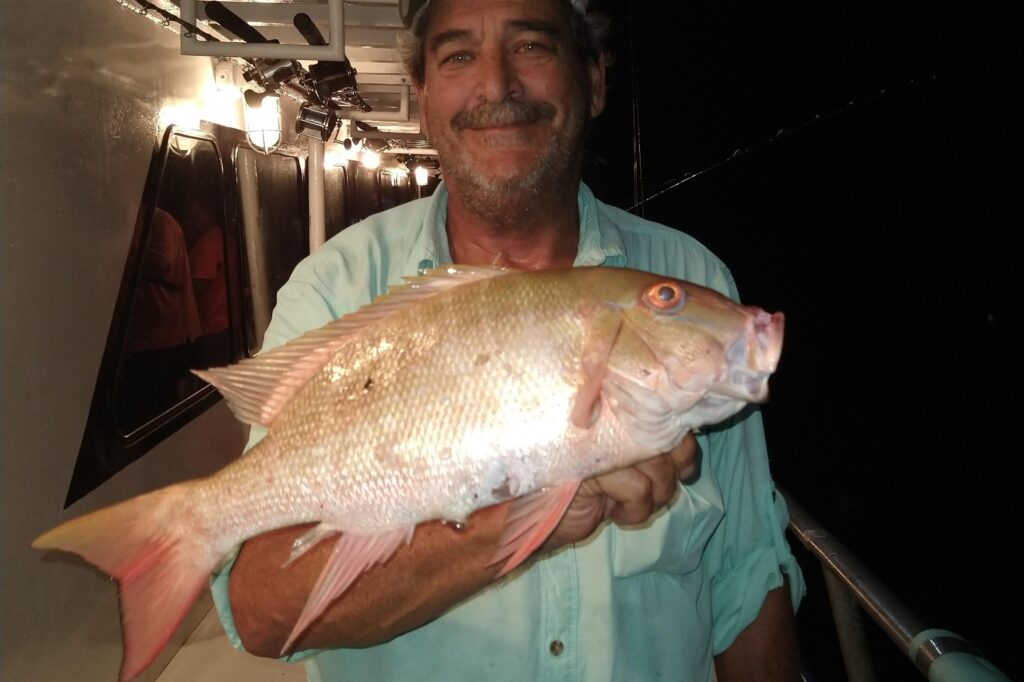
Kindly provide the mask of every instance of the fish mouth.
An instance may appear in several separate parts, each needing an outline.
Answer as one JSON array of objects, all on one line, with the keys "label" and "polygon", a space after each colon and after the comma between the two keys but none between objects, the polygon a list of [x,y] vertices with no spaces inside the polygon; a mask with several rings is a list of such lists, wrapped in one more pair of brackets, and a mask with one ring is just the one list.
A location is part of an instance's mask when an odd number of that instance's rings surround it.
[{"label": "fish mouth", "polygon": [[726,351],[727,367],[723,377],[716,382],[712,389],[715,393],[751,402],[765,402],[768,396],[767,378],[776,370],[781,354],[784,326],[784,315],[780,313],[771,314],[759,309],[751,309],[751,315],[744,333],[735,340]]},{"label": "fish mouth", "polygon": [[784,330],[784,315],[779,312],[771,314],[759,309],[748,324],[746,337],[753,342],[749,343],[748,360],[751,368],[760,371],[771,373],[776,370],[781,353]]}]

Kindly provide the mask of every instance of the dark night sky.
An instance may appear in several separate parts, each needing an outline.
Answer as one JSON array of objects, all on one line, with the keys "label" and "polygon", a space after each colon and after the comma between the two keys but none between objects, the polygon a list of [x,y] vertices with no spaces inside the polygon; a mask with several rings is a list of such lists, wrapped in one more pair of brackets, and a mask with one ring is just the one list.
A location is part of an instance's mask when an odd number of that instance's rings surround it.
[{"label": "dark night sky", "polygon": [[[1008,235],[1019,231],[1022,177],[1018,70],[1022,64],[1022,6],[978,4],[951,9],[917,0],[906,2],[680,3],[665,13],[649,3],[596,2],[614,18],[616,62],[611,72],[611,105],[594,130],[585,177],[602,199],[627,208],[634,202],[631,90],[638,93],[644,195],[650,196],[695,171],[698,175],[645,203],[644,215],[694,234],[730,265],[746,301],[787,314],[786,348],[765,414],[776,479],[877,573],[929,625],[951,629],[971,640],[1013,679],[1024,675],[1012,641],[1023,604],[1011,552],[1021,536],[1021,514],[1013,503],[1020,446],[1010,432],[1022,413],[1022,371],[1015,351],[1019,253]],[[813,591],[799,617],[809,633],[828,628],[814,563],[804,564]],[[879,647],[879,680],[921,679],[910,666]],[[807,656],[825,680],[841,674],[822,660],[832,653],[824,643]]]}]

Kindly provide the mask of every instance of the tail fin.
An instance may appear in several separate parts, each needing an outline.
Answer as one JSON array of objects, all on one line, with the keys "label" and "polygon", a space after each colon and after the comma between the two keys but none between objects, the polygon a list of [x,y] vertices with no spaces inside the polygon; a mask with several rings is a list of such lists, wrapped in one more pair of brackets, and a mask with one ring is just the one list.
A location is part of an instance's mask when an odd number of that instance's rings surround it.
[{"label": "tail fin", "polygon": [[188,508],[181,499],[184,491],[180,486],[172,486],[71,520],[37,538],[31,545],[37,549],[56,549],[78,554],[119,581],[124,654],[120,674],[121,682],[135,678],[152,662],[169,640],[205,584],[218,558],[210,556],[208,540],[192,533],[194,524],[182,523],[181,514]]}]

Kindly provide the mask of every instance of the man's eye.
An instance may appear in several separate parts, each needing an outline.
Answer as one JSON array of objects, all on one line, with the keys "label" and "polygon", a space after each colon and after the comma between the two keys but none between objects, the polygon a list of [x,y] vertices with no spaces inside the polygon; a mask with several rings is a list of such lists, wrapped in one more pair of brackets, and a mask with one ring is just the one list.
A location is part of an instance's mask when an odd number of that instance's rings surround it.
[{"label": "man's eye", "polygon": [[525,53],[537,53],[549,51],[548,45],[535,41],[526,41],[519,46],[518,51]]},{"label": "man's eye", "polygon": [[459,65],[467,63],[471,60],[471,55],[465,52],[458,52],[444,58],[441,64],[452,64]]}]

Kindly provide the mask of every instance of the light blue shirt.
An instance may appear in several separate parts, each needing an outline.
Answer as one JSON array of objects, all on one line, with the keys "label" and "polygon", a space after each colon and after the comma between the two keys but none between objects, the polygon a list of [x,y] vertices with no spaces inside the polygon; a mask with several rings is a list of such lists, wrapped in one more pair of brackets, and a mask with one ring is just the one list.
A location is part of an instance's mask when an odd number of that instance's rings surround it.
[{"label": "light blue shirt", "polygon": [[[549,555],[432,621],[387,643],[371,648],[296,652],[288,660],[306,660],[308,679],[313,682],[405,681],[409,680],[611,682],[661,680],[712,680],[712,656],[724,651],[758,613],[766,593],[783,584],[783,572],[788,576],[795,609],[805,590],[802,576],[783,535],[789,514],[771,481],[760,413],[750,408],[720,427],[697,434],[704,455],[701,479],[682,487],[673,503],[641,528],[622,529],[608,524],[584,542]],[[352,311],[419,270],[451,262],[445,228],[448,192],[442,183],[431,197],[404,204],[347,228],[299,265],[281,292],[262,346],[267,350]],[[579,191],[580,239],[576,264],[631,267],[692,281],[737,298],[736,286],[726,266],[692,237],[603,204],[582,183]],[[212,591],[229,639],[241,649],[228,602],[229,564],[211,579]],[[255,429],[249,447],[263,435]]]}]

